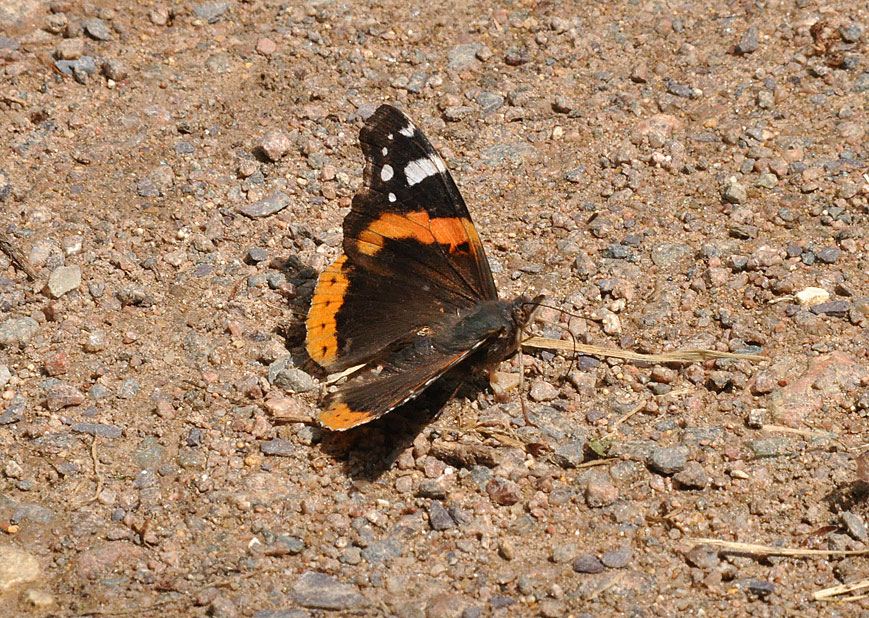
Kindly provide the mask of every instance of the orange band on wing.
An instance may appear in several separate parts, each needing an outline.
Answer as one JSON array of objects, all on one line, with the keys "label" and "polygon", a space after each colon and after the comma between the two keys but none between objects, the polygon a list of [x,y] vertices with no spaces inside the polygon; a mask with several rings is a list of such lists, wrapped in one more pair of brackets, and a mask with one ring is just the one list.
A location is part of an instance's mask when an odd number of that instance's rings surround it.
[{"label": "orange band on wing", "polygon": [[363,254],[372,256],[384,247],[386,240],[413,239],[423,244],[438,244],[448,246],[451,254],[463,245],[476,245],[472,239],[477,237],[472,222],[464,218],[456,217],[447,217],[430,219],[426,211],[414,211],[405,214],[385,213],[360,232],[356,241],[357,249]]},{"label": "orange band on wing", "polygon": [[336,316],[343,303],[349,284],[349,280],[343,268],[347,259],[347,255],[342,255],[326,270],[319,277],[306,323],[307,331],[306,348],[309,355],[312,359],[326,368],[335,360],[338,350],[338,341]]},{"label": "orange band on wing", "polygon": [[344,402],[334,402],[330,407],[319,414],[317,419],[320,424],[329,429],[335,431],[340,431],[352,428],[367,422],[373,420],[374,416],[371,411],[357,411],[351,410]]}]

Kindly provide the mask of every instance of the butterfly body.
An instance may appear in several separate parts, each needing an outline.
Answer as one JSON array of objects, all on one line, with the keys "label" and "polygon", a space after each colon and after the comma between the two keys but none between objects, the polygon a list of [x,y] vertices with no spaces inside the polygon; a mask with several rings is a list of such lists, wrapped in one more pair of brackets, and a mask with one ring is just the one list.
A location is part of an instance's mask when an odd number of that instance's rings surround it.
[{"label": "butterfly body", "polygon": [[320,275],[306,323],[308,355],[330,373],[351,372],[344,383],[326,397],[318,421],[329,429],[344,430],[372,420],[412,399],[449,370],[465,361],[493,366],[517,350],[519,334],[530,318],[528,308],[536,302],[521,296],[511,301],[499,300],[484,249],[463,200],[441,157],[417,127],[399,110],[384,104],[367,120],[359,135],[366,161],[363,189],[354,197],[351,210],[344,220],[343,254]]}]

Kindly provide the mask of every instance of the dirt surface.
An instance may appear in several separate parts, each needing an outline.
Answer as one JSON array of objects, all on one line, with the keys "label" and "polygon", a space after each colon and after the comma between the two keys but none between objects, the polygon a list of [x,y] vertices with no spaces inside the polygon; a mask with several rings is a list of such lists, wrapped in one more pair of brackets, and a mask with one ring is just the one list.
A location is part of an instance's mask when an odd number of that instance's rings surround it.
[{"label": "dirt surface", "polygon": [[[763,557],[727,553],[694,540],[704,538],[821,550],[866,550],[869,466],[861,464],[869,420],[869,263],[868,8],[850,0],[743,3],[550,2],[478,3],[95,2],[14,0],[0,5],[0,200],[4,250],[17,248],[39,276],[35,282],[4,252],[0,262],[0,614],[302,617],[329,614],[378,616],[857,616],[869,612],[867,600],[837,605],[813,600],[813,592],[869,575],[866,556]],[[532,290],[549,295],[535,334],[595,344],[641,352],[702,348],[762,354],[767,361],[726,360],[669,367],[534,351],[525,357],[526,389],[496,399],[489,387],[473,380],[434,417],[435,395],[355,432],[332,435],[314,426],[320,377],[294,353],[316,275],[339,253],[342,219],[362,178],[357,136],[364,117],[386,101],[402,106],[438,147],[462,190],[487,249],[502,298]],[[517,373],[515,358],[500,370]]]}]

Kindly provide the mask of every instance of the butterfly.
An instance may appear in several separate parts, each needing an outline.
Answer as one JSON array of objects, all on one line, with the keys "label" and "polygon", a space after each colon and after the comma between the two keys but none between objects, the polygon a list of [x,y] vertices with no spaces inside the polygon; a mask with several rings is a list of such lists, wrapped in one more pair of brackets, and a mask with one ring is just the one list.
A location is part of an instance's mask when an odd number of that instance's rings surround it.
[{"label": "butterfly", "polygon": [[325,396],[317,421],[327,429],[342,431],[372,421],[411,400],[448,371],[465,361],[492,367],[517,351],[520,335],[542,297],[531,299],[523,295],[509,301],[500,301],[485,252],[464,201],[441,156],[409,118],[393,106],[381,105],[366,121],[358,136],[365,160],[364,183],[343,223],[343,253],[319,276],[306,321],[306,348],[308,355],[330,374],[348,374],[345,381]]}]

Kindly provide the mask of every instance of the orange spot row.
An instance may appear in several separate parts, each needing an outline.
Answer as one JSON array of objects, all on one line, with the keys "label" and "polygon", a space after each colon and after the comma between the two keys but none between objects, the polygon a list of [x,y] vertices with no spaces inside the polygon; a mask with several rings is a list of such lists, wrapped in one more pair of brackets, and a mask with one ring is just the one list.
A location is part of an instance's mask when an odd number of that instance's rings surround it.
[{"label": "orange spot row", "polygon": [[416,211],[405,214],[385,213],[359,234],[357,241],[357,250],[366,255],[375,255],[384,245],[386,239],[400,240],[405,239],[413,239],[424,244],[439,244],[449,246],[449,251],[454,252],[458,246],[470,242],[470,231],[474,231],[471,222],[463,218],[449,217],[430,219],[426,211]]},{"label": "orange spot row", "polygon": [[309,357],[326,368],[336,360],[338,349],[338,342],[336,316],[343,303],[346,292],[349,286],[349,281],[343,269],[347,259],[347,255],[342,255],[326,270],[319,277],[306,323],[307,332],[306,347]]},{"label": "orange spot row", "polygon": [[367,422],[373,419],[373,414],[369,411],[355,411],[350,409],[348,405],[342,402],[335,402],[326,410],[320,413],[317,420],[325,427],[334,431],[339,431],[349,429]]}]

